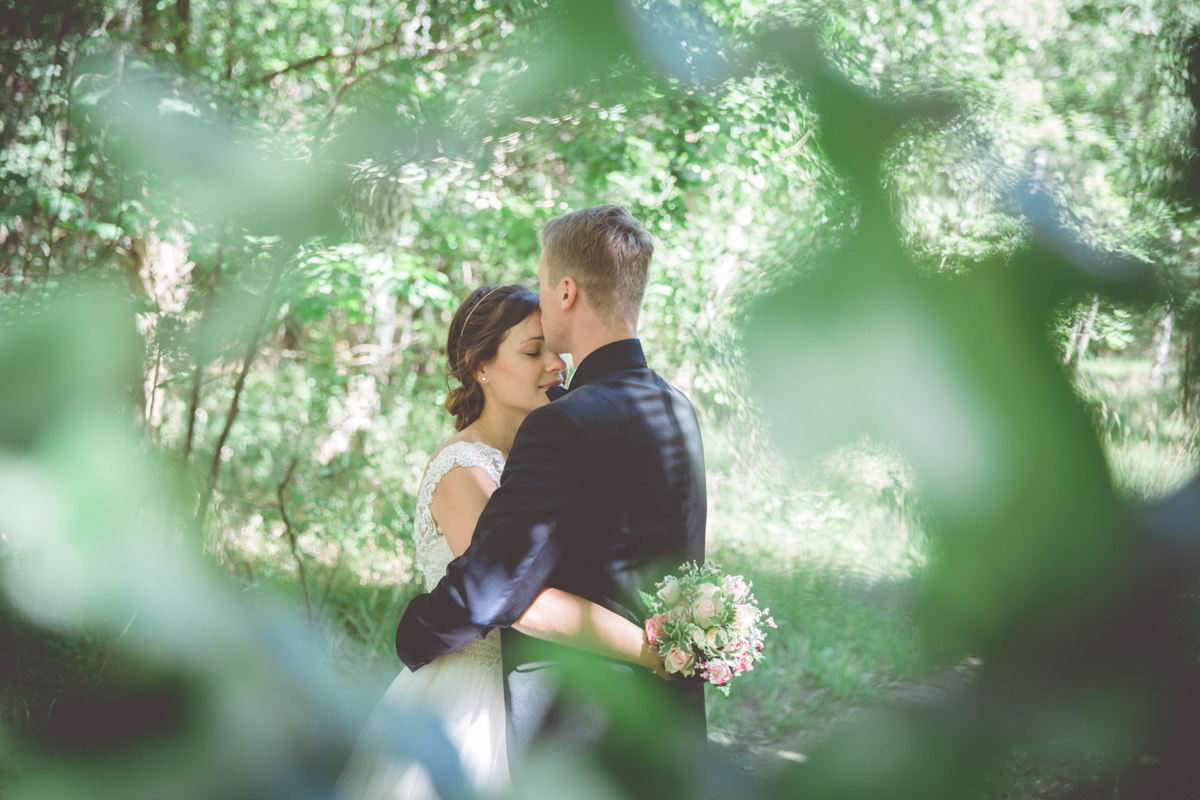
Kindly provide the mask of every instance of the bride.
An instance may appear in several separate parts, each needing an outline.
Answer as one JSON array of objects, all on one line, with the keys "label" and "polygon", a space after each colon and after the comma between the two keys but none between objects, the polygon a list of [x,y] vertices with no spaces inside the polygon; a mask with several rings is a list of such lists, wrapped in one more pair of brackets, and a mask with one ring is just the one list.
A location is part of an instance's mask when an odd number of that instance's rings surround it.
[{"label": "bride", "polygon": [[[456,431],[434,454],[419,485],[414,538],[419,565],[429,589],[438,583],[450,561],[466,550],[481,512],[499,482],[508,450],[525,415],[549,401],[546,390],[562,386],[565,361],[544,347],[537,293],[518,285],[477,288],[458,309],[452,321],[447,342],[448,375],[462,383],[450,392],[445,408],[456,417]],[[484,639],[478,639],[414,672],[402,671],[392,683],[369,720],[338,785],[338,797],[344,800],[413,800],[436,797],[428,773],[419,764],[396,762],[382,753],[381,745],[398,711],[423,707],[435,713],[459,754],[468,782],[479,793],[496,794],[510,786],[499,630],[492,629]],[[610,610],[563,591],[546,589],[514,627],[523,633],[643,666],[666,678],[661,657],[647,645],[641,628]]]}]

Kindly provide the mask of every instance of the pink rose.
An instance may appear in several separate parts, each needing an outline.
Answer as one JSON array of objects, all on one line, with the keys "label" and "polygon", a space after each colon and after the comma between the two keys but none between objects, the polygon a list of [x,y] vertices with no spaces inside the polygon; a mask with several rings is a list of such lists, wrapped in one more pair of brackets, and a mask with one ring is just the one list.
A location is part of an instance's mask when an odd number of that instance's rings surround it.
[{"label": "pink rose", "polygon": [[744,599],[749,593],[749,586],[742,576],[728,576],[725,581],[725,588],[734,598],[738,600]]},{"label": "pink rose", "polygon": [[713,624],[712,618],[716,616],[722,612],[724,608],[723,602],[717,597],[702,597],[697,600],[692,609],[693,619],[697,625],[703,628],[710,628]]},{"label": "pink rose", "polygon": [[728,682],[732,677],[732,672],[728,664],[723,661],[717,660],[708,663],[705,669],[707,676],[707,680],[714,685],[720,686]]},{"label": "pink rose", "polygon": [[686,676],[692,675],[692,666],[694,662],[694,655],[689,651],[684,651],[676,647],[672,647],[667,653],[664,658],[664,662],[665,670],[669,673],[681,673]]},{"label": "pink rose", "polygon": [[646,632],[648,645],[657,646],[661,637],[664,635],[663,619],[662,615],[654,615],[646,620],[644,628]]},{"label": "pink rose", "polygon": [[739,673],[752,669],[753,665],[753,660],[748,650],[743,650],[734,656],[734,666]]},{"label": "pink rose", "polygon": [[733,624],[737,628],[743,630],[747,629],[753,626],[757,620],[757,615],[754,608],[749,605],[743,604],[736,607]]}]

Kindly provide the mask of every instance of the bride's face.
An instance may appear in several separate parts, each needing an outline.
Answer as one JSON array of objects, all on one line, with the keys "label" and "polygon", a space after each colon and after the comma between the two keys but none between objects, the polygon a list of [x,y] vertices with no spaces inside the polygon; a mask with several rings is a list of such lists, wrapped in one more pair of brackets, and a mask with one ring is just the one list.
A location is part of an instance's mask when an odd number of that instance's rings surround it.
[{"label": "bride's face", "polygon": [[509,329],[499,346],[496,357],[482,367],[477,375],[485,394],[485,403],[495,403],[518,412],[527,413],[549,402],[545,392],[548,387],[563,384],[566,363],[558,354],[546,349],[542,329],[540,311],[535,311],[530,317]]}]

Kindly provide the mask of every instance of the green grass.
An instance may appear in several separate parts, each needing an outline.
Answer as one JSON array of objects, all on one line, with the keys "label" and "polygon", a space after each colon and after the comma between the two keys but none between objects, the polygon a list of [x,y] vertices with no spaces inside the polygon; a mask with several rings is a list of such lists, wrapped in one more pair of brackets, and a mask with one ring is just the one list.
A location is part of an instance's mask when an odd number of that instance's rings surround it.
[{"label": "green grass", "polygon": [[1178,379],[1169,374],[1160,386],[1151,381],[1151,364],[1149,360],[1124,358],[1100,358],[1083,361],[1075,376],[1076,391],[1092,412],[1094,422],[1105,448],[1114,485],[1129,499],[1141,499],[1163,496],[1178,488],[1192,476],[1200,465],[1200,422],[1181,407]]},{"label": "green grass", "polygon": [[920,676],[923,669],[916,626],[911,611],[917,576],[925,563],[927,544],[912,474],[898,452],[878,442],[863,440],[838,450],[804,470],[789,466],[765,450],[750,448],[736,431],[704,432],[709,474],[709,556],[728,571],[746,575],[761,606],[769,607],[779,627],[768,634],[765,663],[735,681],[729,699],[712,692],[708,702],[710,735],[719,740],[744,743],[799,742],[822,730],[851,707],[880,702],[892,687]]},{"label": "green grass", "polygon": [[63,632],[44,629],[24,620],[0,593],[0,730],[36,741],[52,741],[75,738],[80,734],[78,722],[107,700],[139,682],[144,676],[142,666],[127,658],[120,648],[120,638],[90,630]]},{"label": "green grass", "polygon": [[709,724],[711,733],[751,742],[790,741],[809,731],[822,728],[846,708],[880,699],[888,689],[919,674],[923,665],[910,612],[913,581],[908,578],[875,579],[822,566],[802,563],[784,565],[761,552],[723,550],[712,554],[726,570],[743,574],[754,580],[753,590],[761,606],[769,607],[779,628],[768,633],[765,663],[736,681],[728,700],[713,692],[709,698]]},{"label": "green grass", "polygon": [[343,561],[330,565],[310,564],[307,569],[308,600],[290,561],[279,563],[259,558],[248,571],[243,563],[238,578],[247,593],[256,596],[282,596],[300,608],[309,610],[328,671],[346,684],[366,690],[377,689],[393,677],[401,666],[395,652],[395,632],[401,615],[409,600],[422,589],[415,581],[402,581],[389,584],[365,580],[358,570]]}]

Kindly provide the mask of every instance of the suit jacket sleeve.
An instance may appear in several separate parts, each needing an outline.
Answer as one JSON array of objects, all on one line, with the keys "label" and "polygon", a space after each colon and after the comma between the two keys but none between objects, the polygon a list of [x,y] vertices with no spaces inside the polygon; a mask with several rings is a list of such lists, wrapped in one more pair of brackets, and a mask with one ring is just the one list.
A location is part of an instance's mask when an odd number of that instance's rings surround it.
[{"label": "suit jacket sleeve", "polygon": [[495,627],[508,627],[517,621],[534,601],[562,556],[560,524],[580,483],[577,479],[580,465],[587,462],[585,440],[577,424],[565,410],[549,404],[528,415],[515,440],[498,489],[493,494],[478,521],[469,548],[449,565],[447,573],[429,593],[416,596],[406,609],[398,626],[396,645],[401,660],[412,670],[459,648]]}]

